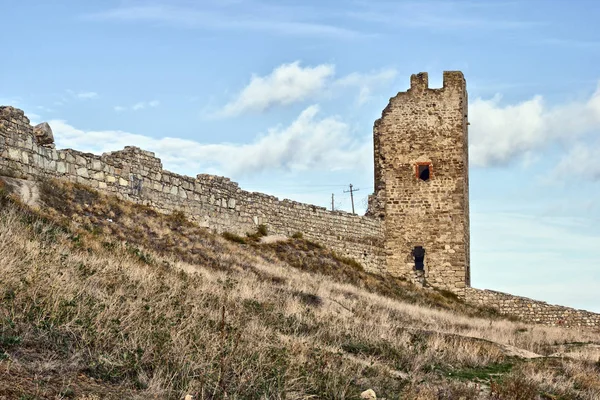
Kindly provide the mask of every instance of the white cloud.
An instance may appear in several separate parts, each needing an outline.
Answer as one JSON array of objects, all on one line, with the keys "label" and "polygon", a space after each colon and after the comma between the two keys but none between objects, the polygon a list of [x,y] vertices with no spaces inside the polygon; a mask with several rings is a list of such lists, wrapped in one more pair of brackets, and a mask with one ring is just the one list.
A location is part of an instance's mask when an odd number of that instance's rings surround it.
[{"label": "white cloud", "polygon": [[143,102],[139,102],[133,105],[132,108],[133,111],[149,108],[155,108],[159,106],[160,104],[161,103],[157,100],[151,100],[153,101]]},{"label": "white cloud", "polygon": [[388,83],[396,77],[397,71],[391,67],[380,71],[374,71],[370,73],[361,73],[355,72],[339,79],[335,83],[336,85],[348,87],[355,87],[359,88],[359,92],[357,102],[360,105],[364,104],[372,98],[373,89],[380,86]]},{"label": "white cloud", "polygon": [[337,117],[318,118],[318,106],[309,106],[287,127],[270,129],[266,134],[257,137],[253,142],[246,144],[205,144],[190,140],[174,138],[157,139],[141,135],[120,131],[82,131],[61,120],[50,121],[58,146],[99,153],[117,150],[133,144],[147,150],[153,151],[162,159],[167,168],[174,168],[177,172],[191,174],[214,171],[230,176],[248,176],[272,169],[302,170],[313,169],[324,170],[357,169],[367,168],[370,163],[372,143],[368,140],[358,141],[351,139],[349,126]]},{"label": "white cloud", "polygon": [[283,64],[272,71],[269,75],[262,77],[253,75],[248,85],[229,103],[216,115],[221,116],[233,116],[248,112],[262,112],[276,105],[285,105],[304,100],[319,93],[324,87],[329,79],[334,73],[334,65],[322,64],[315,67],[302,67],[297,61],[289,64]]},{"label": "white cloud", "polygon": [[148,108],[155,108],[159,106],[160,104],[161,103],[157,100],[154,100],[150,101],[144,101],[136,103],[130,107],[116,106],[112,108],[117,112],[121,112],[125,111],[129,109],[136,111],[142,110]]},{"label": "white cloud", "polygon": [[600,86],[587,100],[570,102],[550,107],[546,106],[542,96],[536,96],[530,99],[514,105],[501,105],[501,97],[498,95],[491,99],[485,100],[479,98],[470,104],[470,160],[473,165],[482,166],[504,164],[529,152],[541,149],[557,141],[565,141],[570,143],[575,139],[591,132],[600,131]]},{"label": "white cloud", "polygon": [[81,92],[76,94],[76,97],[82,99],[94,99],[98,97],[98,94],[95,92]]},{"label": "white cloud", "polygon": [[283,64],[276,68],[269,74],[263,77],[253,75],[248,85],[237,94],[234,100],[227,104],[213,116],[222,117],[229,117],[251,112],[263,112],[273,107],[287,105],[319,96],[333,89],[337,91],[342,88],[349,87],[358,89],[357,103],[362,106],[373,97],[373,91],[394,79],[397,73],[395,69],[391,68],[365,73],[353,72],[334,81],[335,67],[329,64],[323,64],[312,67],[302,67],[299,61],[288,64]]},{"label": "white cloud", "polygon": [[195,2],[191,2],[186,6],[178,6],[171,4],[161,4],[126,6],[110,9],[99,13],[83,16],[89,20],[108,20],[112,21],[158,23],[194,29],[215,30],[224,30],[248,32],[263,32],[282,35],[343,38],[355,38],[366,35],[354,30],[324,22],[314,21],[323,17],[319,14],[316,14],[306,7],[288,7],[278,4],[272,6],[266,3],[254,2],[234,2],[230,4],[223,2]]},{"label": "white cloud", "polygon": [[578,182],[584,180],[600,181],[600,139],[592,143],[586,143],[578,142],[574,144],[566,154],[565,153],[554,170],[552,176],[564,179],[571,179],[575,178]]}]

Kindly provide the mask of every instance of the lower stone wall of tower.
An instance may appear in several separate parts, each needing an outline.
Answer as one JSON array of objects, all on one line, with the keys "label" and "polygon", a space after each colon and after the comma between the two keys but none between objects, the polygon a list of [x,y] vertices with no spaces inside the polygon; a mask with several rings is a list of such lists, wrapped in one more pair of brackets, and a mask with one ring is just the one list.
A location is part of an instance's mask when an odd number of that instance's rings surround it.
[{"label": "lower stone wall of tower", "polygon": [[502,314],[515,316],[526,322],[548,325],[563,326],[571,327],[578,326],[596,327],[600,326],[600,314],[590,312],[552,304],[527,298],[490,290],[486,290],[471,288],[465,288],[465,300],[469,303],[481,306],[494,308]]},{"label": "lower stone wall of tower", "polygon": [[242,235],[255,231],[260,224],[266,225],[270,234],[292,235],[298,232],[302,233],[304,238],[323,244],[341,255],[355,259],[369,272],[385,275],[385,263],[382,224],[378,219],[354,215],[346,212],[333,212],[324,208],[288,200],[281,200],[273,196],[242,190],[237,184],[224,177],[202,174],[194,178],[173,173],[162,168],[161,161],[150,152],[134,147],[127,147],[121,151],[97,155],[71,150],[55,150],[52,145],[38,145],[28,120],[21,110],[10,107],[0,107],[0,173],[30,179],[50,177],[76,182],[119,197],[149,206],[163,213],[181,211],[202,226],[220,233],[226,231]]}]

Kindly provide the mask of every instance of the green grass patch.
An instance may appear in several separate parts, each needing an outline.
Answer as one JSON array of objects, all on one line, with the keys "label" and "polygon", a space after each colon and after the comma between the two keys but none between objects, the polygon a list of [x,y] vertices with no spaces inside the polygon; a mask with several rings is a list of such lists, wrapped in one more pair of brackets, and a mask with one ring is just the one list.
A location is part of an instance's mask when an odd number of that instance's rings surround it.
[{"label": "green grass patch", "polygon": [[514,363],[510,362],[505,363],[496,363],[478,367],[470,367],[468,368],[447,370],[443,371],[444,376],[454,379],[473,381],[478,380],[490,381],[497,378],[510,373],[514,367]]},{"label": "green grass patch", "polygon": [[22,340],[20,336],[8,335],[0,334],[0,361],[8,359],[7,351],[12,348],[18,346]]},{"label": "green grass patch", "polygon": [[343,351],[358,356],[370,356],[379,358],[394,366],[394,368],[401,370],[405,369],[409,363],[408,353],[403,352],[399,347],[394,347],[392,343],[385,341],[368,342],[366,341],[359,341],[354,338],[348,338],[340,346]]},{"label": "green grass patch", "polygon": [[145,264],[150,265],[154,262],[150,254],[145,252],[137,247],[128,243],[126,243],[126,247],[128,252],[138,258],[141,263]]}]

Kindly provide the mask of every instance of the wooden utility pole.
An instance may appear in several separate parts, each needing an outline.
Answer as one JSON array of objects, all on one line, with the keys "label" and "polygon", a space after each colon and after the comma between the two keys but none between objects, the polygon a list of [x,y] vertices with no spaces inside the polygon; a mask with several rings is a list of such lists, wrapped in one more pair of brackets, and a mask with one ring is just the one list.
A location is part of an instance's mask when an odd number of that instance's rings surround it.
[{"label": "wooden utility pole", "polygon": [[351,197],[352,211],[353,214],[355,214],[354,202],[353,197],[353,192],[359,191],[361,189],[353,189],[353,185],[351,183],[349,186],[349,191],[344,191],[344,193],[348,193],[349,192]]}]

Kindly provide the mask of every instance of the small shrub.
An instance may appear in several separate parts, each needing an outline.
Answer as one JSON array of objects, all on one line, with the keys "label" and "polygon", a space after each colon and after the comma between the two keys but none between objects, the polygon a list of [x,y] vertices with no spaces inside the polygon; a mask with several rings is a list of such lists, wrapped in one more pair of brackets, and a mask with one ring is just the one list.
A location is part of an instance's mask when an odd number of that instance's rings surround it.
[{"label": "small shrub", "polygon": [[141,262],[148,265],[152,264],[152,258],[151,256],[140,249],[127,243],[126,247],[129,253],[135,255],[139,260]]},{"label": "small shrub", "polygon": [[81,262],[77,265],[77,269],[79,276],[83,279],[85,279],[89,277],[94,275],[97,271],[95,269],[88,266],[85,263]]},{"label": "small shrub", "polygon": [[103,241],[102,243],[102,247],[108,250],[114,250],[117,246],[117,244],[113,242]]},{"label": "small shrub", "polygon": [[221,234],[223,238],[225,238],[227,240],[235,243],[246,244],[246,239],[236,234],[229,232],[226,231]]},{"label": "small shrub", "polygon": [[65,387],[67,388],[63,388],[60,393],[61,398],[69,399],[74,398],[75,398],[75,391],[70,387]]},{"label": "small shrub", "polygon": [[7,198],[8,194],[7,189],[5,184],[1,179],[0,182],[0,205],[8,200]]},{"label": "small shrub", "polygon": [[179,210],[174,210],[169,216],[169,220],[173,223],[180,226],[185,225],[188,221],[187,217],[186,217],[185,213]]},{"label": "small shrub", "polygon": [[299,298],[300,302],[308,306],[317,307],[321,306],[323,303],[323,299],[319,296],[314,294],[302,292],[302,291],[297,292],[293,293]]},{"label": "small shrub", "polygon": [[261,237],[267,236],[268,234],[268,229],[266,225],[262,224],[260,224],[257,228],[257,234]]},{"label": "small shrub", "polygon": [[436,289],[437,292],[442,296],[452,301],[461,302],[463,301],[458,297],[458,295],[457,294],[451,291],[444,289]]},{"label": "small shrub", "polygon": [[334,252],[333,251],[332,255],[334,259],[353,268],[357,270],[362,271],[364,270],[363,266],[358,262],[352,258],[344,256],[341,256]]},{"label": "small shrub", "polygon": [[303,239],[303,233],[301,232],[295,232],[292,236],[293,239]]},{"label": "small shrub", "polygon": [[310,240],[305,240],[305,242],[308,246],[310,250],[310,246],[311,247],[315,249],[323,249],[324,247],[320,244]]},{"label": "small shrub", "polygon": [[18,345],[21,343],[21,337],[17,336],[12,336],[0,334],[0,361],[8,358],[7,350]]},{"label": "small shrub", "polygon": [[268,234],[268,230],[266,226],[267,225],[262,224],[257,227],[257,231],[252,233],[250,233],[250,232],[246,234],[247,238],[252,242],[259,242],[261,238],[267,236]]}]

